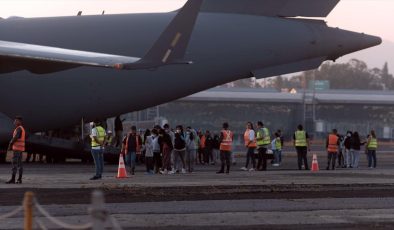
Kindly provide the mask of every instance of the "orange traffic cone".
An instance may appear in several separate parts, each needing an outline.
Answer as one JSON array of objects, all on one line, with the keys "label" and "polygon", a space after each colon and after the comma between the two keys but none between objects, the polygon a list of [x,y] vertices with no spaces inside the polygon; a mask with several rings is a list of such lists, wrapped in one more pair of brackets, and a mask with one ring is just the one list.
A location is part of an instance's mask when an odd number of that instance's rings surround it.
[{"label": "orange traffic cone", "polygon": [[117,177],[118,179],[127,178],[127,174],[124,162],[123,155],[124,154],[120,154],[119,162],[118,171]]},{"label": "orange traffic cone", "polygon": [[315,154],[313,154],[313,157],[311,170],[312,172],[316,172],[319,171],[319,166],[317,158],[317,155]]}]

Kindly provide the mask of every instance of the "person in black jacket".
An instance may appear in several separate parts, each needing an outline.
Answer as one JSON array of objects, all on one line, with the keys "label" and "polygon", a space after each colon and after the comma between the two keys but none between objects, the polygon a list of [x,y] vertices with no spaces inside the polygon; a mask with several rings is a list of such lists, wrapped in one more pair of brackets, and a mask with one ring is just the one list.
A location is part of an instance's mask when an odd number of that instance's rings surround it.
[{"label": "person in black jacket", "polygon": [[213,165],[215,165],[220,159],[220,139],[219,135],[215,133],[213,137],[212,146],[213,150],[213,154],[212,154],[214,159],[213,161]]},{"label": "person in black jacket", "polygon": [[213,163],[214,165],[213,150],[213,139],[211,135],[209,130],[208,129],[205,133],[205,139],[204,158],[204,162],[207,164],[209,164],[210,161],[212,165]]},{"label": "person in black jacket", "polygon": [[360,154],[361,146],[365,144],[365,142],[361,142],[360,137],[358,132],[354,132],[352,136],[350,144],[351,146],[351,153],[353,160],[351,168],[358,168],[359,166]]},{"label": "person in black jacket", "polygon": [[178,160],[179,158],[182,164],[182,168],[181,171],[182,173],[186,173],[185,166],[186,166],[185,161],[186,143],[186,139],[185,135],[183,131],[183,126],[179,125],[176,128],[175,138],[174,143],[174,160],[175,164],[172,172],[170,173],[174,173],[181,170],[180,169],[178,164],[179,160]]}]

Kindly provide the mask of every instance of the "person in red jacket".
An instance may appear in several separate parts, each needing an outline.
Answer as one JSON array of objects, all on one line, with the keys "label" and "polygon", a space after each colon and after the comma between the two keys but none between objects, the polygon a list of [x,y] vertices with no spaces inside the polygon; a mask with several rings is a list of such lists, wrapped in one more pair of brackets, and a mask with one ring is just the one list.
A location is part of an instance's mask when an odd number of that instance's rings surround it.
[{"label": "person in red jacket", "polygon": [[126,161],[128,165],[130,165],[131,170],[130,172],[133,176],[135,173],[136,160],[137,152],[141,152],[142,141],[142,137],[137,134],[137,130],[136,126],[132,126],[129,132],[124,141],[124,152],[126,155]]}]

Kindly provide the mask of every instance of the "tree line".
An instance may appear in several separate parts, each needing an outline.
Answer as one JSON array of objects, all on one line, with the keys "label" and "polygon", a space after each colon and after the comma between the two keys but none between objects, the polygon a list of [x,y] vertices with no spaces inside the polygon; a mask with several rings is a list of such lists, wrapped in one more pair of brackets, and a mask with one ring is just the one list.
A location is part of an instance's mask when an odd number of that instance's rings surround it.
[{"label": "tree line", "polygon": [[320,68],[314,70],[302,72],[290,77],[277,76],[261,81],[257,81],[254,79],[244,79],[227,84],[223,87],[254,88],[273,88],[279,90],[286,88],[288,89],[295,88],[299,89],[302,88],[307,88],[309,81],[318,80],[326,80],[330,82],[330,89],[362,90],[394,90],[394,78],[392,74],[390,74],[388,67],[388,63],[386,62],[381,69],[377,68],[370,69],[365,62],[357,59],[353,59],[346,63],[338,63],[326,62],[322,64]]}]

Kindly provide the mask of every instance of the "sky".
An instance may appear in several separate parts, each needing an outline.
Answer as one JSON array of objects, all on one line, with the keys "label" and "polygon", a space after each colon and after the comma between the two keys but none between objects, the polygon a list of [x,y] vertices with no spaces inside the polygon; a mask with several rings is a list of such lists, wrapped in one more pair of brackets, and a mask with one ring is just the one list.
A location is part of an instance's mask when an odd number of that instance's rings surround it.
[{"label": "sky", "polygon": [[[10,16],[35,17],[60,16],[67,16],[76,15],[78,11],[83,11],[83,15],[90,14],[100,14],[104,9],[107,14],[130,13],[153,12],[165,12],[174,10],[181,7],[186,1],[184,0],[0,0],[0,17],[6,18]],[[342,0],[326,20],[330,26],[362,32],[380,36],[384,39],[394,42],[394,0]]]}]

